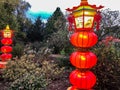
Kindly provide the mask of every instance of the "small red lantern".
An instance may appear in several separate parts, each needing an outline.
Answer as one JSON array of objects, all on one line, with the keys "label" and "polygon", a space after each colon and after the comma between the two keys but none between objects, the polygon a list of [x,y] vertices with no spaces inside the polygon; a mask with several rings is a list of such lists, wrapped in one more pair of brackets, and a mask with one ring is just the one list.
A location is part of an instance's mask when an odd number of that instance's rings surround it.
[{"label": "small red lantern", "polygon": [[1,41],[2,44],[7,45],[11,45],[12,43],[12,39],[10,38],[3,38]]},{"label": "small red lantern", "polygon": [[88,48],[94,46],[97,42],[98,38],[96,34],[94,32],[90,32],[80,31],[82,32],[77,32],[72,34],[70,38],[71,43],[75,46],[77,47]]},{"label": "small red lantern", "polygon": [[2,46],[1,48],[1,52],[6,53],[8,53],[12,51],[12,47],[10,46]]},{"label": "small red lantern", "polygon": [[70,61],[72,64],[73,65],[78,68],[82,68],[80,69],[84,68],[82,69],[88,69],[93,67],[97,62],[97,58],[95,54],[91,52],[75,52],[73,53],[72,53],[70,57]]},{"label": "small red lantern", "polygon": [[12,58],[12,54],[3,53],[1,56],[1,60],[3,61],[10,60]]},{"label": "small red lantern", "polygon": [[8,24],[6,27],[6,29],[2,30],[2,34],[3,38],[12,38],[13,33],[12,29],[11,31]]},{"label": "small red lantern", "polygon": [[96,77],[91,71],[81,72],[79,70],[75,70],[71,72],[70,77],[70,81],[72,85],[77,87],[77,88],[82,90],[83,88],[83,90],[86,89],[91,89],[94,85],[96,82]]}]

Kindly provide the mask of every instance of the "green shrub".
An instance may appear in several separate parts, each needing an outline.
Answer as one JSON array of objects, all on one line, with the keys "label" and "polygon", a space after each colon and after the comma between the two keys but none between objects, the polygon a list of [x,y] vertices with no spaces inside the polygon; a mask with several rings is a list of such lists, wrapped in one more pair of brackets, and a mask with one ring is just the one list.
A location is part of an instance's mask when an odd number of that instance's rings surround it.
[{"label": "green shrub", "polygon": [[61,77],[64,70],[64,68],[59,68],[58,65],[49,61],[45,61],[41,62],[41,67],[38,63],[34,63],[29,60],[24,59],[20,59],[22,60],[10,61],[9,62],[7,65],[6,69],[3,69],[2,73],[3,72],[2,76],[6,81],[10,83],[10,86],[8,88],[11,90],[43,90],[41,89],[45,90],[45,89],[49,83],[53,80],[55,80]]},{"label": "green shrub", "polygon": [[117,39],[111,39],[111,37],[106,39],[98,43],[98,47],[96,48],[94,48],[93,52],[96,53],[97,57],[98,57],[98,61],[96,66],[93,68],[93,72],[94,70],[96,77],[97,75],[97,82],[95,88],[97,90],[120,90],[120,46],[117,41]]},{"label": "green shrub", "polygon": [[17,57],[16,56],[19,58],[23,55],[24,47],[22,44],[18,44],[18,43],[14,46],[13,47],[13,52],[12,50],[13,57]]},{"label": "green shrub", "polygon": [[10,89],[11,90],[41,90],[45,88],[48,84],[44,76],[43,78],[43,75],[36,75],[34,74],[30,75],[32,74],[27,74],[22,78],[17,79],[11,84]]}]

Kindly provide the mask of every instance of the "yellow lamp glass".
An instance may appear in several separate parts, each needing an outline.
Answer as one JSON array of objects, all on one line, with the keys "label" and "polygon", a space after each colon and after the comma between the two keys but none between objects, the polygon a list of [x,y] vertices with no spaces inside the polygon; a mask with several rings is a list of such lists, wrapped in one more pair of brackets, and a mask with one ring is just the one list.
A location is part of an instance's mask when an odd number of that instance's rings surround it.
[{"label": "yellow lamp glass", "polygon": [[73,10],[73,14],[75,21],[75,25],[76,29],[80,30],[78,29],[84,29],[88,30],[93,28],[94,21],[94,17],[96,14],[96,10],[93,8],[89,6],[80,6],[79,8],[74,11]]},{"label": "yellow lamp glass", "polygon": [[12,32],[9,30],[7,30],[3,32],[3,37],[6,38],[11,38],[12,36]]}]

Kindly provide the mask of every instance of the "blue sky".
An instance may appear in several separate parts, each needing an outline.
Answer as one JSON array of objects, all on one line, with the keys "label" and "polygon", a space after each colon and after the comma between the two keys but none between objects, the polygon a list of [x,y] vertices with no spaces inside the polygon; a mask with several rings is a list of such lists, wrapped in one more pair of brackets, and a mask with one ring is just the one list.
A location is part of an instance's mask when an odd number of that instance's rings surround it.
[{"label": "blue sky", "polygon": [[[72,8],[73,6],[77,6],[79,5],[81,0],[24,0],[30,3],[32,7],[31,8],[29,11],[30,15],[34,16],[41,15],[41,17],[45,19],[46,18],[47,18],[55,11],[56,7],[60,7],[63,13],[65,13],[65,9],[68,8]],[[92,5],[94,4],[98,6],[101,5],[106,6],[102,9],[105,9],[110,8],[112,10],[119,10],[120,12],[120,7],[119,3],[120,5],[120,0],[88,0],[89,4],[93,4]]]}]

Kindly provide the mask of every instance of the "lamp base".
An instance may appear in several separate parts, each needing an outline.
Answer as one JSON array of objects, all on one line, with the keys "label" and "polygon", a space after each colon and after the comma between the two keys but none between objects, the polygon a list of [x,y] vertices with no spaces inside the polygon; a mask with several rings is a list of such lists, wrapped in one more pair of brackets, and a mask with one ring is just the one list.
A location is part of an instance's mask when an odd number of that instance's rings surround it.
[{"label": "lamp base", "polygon": [[76,87],[70,86],[72,87],[68,87],[67,90],[80,90],[75,88]]}]

